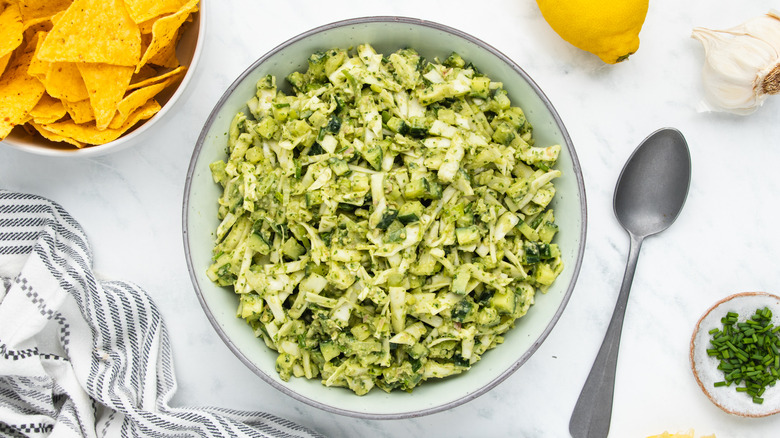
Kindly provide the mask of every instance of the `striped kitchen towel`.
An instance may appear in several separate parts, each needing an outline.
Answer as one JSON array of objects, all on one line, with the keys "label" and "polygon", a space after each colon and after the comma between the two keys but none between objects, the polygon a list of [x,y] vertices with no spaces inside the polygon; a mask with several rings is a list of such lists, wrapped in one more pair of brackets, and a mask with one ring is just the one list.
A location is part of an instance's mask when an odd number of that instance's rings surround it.
[{"label": "striped kitchen towel", "polygon": [[97,280],[92,272],[92,254],[84,232],[78,223],[57,204],[41,197],[0,190],[0,358],[0,436],[67,437],[314,437],[321,436],[294,423],[266,413],[237,411],[213,407],[183,408],[168,405],[176,389],[171,347],[162,316],[148,295],[136,285],[126,282]]}]

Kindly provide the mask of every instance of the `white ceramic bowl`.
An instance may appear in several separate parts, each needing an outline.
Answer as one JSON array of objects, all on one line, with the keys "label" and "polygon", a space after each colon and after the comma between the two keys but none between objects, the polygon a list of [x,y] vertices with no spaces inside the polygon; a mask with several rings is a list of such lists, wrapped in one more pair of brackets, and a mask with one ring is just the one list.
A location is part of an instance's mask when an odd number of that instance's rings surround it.
[{"label": "white ceramic bowl", "polygon": [[[543,342],[559,318],[572,292],[579,271],[585,245],[586,223],[585,191],[579,164],[570,139],[558,115],[544,94],[525,72],[507,57],[485,43],[460,31],[432,22],[400,17],[368,17],[337,22],[308,31],[280,45],[256,61],[229,87],[209,117],[196,145],[187,175],[183,208],[184,244],[191,276],[198,297],[209,319],[221,337],[240,360],[267,382],[289,396],[331,412],[365,418],[381,419],[415,417],[451,408],[478,397],[502,381],[520,367]],[[245,107],[245,103],[254,93],[257,80],[270,73],[282,79],[294,70],[306,70],[308,56],[316,51],[337,47],[346,48],[369,42],[379,53],[388,53],[406,47],[412,47],[427,58],[446,57],[454,50],[494,80],[502,81],[513,102],[521,106],[534,127],[534,134],[539,145],[559,144],[563,146],[558,166],[564,175],[555,181],[557,193],[553,205],[560,230],[556,238],[562,250],[565,269],[546,295],[538,294],[536,303],[505,337],[505,343],[490,351],[467,372],[449,379],[425,382],[411,393],[375,390],[361,397],[344,388],[327,388],[317,380],[293,378],[288,382],[282,381],[275,370],[276,353],[267,348],[262,340],[255,337],[245,321],[236,317],[237,299],[232,289],[216,287],[204,274],[211,262],[214,232],[219,222],[217,218],[217,201],[222,188],[213,182],[207,164],[224,158],[228,126],[235,113]]]},{"label": "white ceramic bowl", "polygon": [[0,144],[36,154],[49,156],[70,157],[99,156],[110,152],[115,152],[133,144],[153,126],[166,118],[166,114],[171,110],[182,95],[193,76],[200,58],[205,38],[205,18],[204,14],[210,5],[208,0],[199,0],[199,10],[192,15],[192,22],[186,24],[176,50],[177,57],[181,64],[188,67],[184,77],[174,86],[169,86],[155,97],[162,107],[154,116],[140,123],[115,140],[104,144],[89,146],[80,149],[66,143],[55,142],[44,138],[38,134],[32,135],[19,126],[15,128]]}]

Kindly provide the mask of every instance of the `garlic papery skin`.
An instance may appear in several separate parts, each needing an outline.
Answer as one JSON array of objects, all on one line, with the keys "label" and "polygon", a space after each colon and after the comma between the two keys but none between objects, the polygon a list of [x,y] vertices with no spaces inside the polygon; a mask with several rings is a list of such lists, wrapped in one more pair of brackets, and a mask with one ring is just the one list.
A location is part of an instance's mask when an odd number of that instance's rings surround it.
[{"label": "garlic papery skin", "polygon": [[737,26],[724,30],[715,30],[698,27],[693,29],[692,37],[701,42],[705,51],[705,62],[701,72],[707,104],[706,109],[714,111],[722,111],[745,115],[753,112],[762,105],[768,96],[780,92],[780,13],[773,10],[767,14],[749,20]]}]

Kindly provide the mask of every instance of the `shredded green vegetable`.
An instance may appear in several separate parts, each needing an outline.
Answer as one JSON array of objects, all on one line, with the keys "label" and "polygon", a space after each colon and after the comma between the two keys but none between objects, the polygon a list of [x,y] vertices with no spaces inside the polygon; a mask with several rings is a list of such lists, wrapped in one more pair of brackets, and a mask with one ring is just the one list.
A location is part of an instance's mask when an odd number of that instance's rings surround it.
[{"label": "shredded green vegetable", "polygon": [[714,387],[730,386],[734,382],[737,392],[743,392],[752,397],[753,402],[757,404],[763,403],[762,396],[767,388],[775,385],[780,375],[780,338],[778,334],[780,326],[775,326],[771,323],[772,313],[768,307],[757,309],[752,317],[743,322],[738,322],[739,314],[730,311],[721,320],[724,329],[715,328],[709,331],[711,348],[707,350],[708,355],[713,356],[720,360],[718,367],[724,374],[724,380],[715,382]]},{"label": "shredded green vegetable", "polygon": [[504,334],[530,309],[537,291],[545,292],[564,268],[559,248],[552,241],[558,229],[550,203],[556,193],[552,181],[562,173],[554,168],[561,146],[534,147],[532,128],[521,108],[512,105],[502,83],[491,80],[454,53],[443,61],[426,59],[410,48],[384,56],[365,44],[352,50],[334,49],[310,55],[306,72],[293,72],[286,78],[294,93],[280,91],[273,76],[262,77],[246,109],[233,118],[227,141],[227,158],[211,164],[213,179],[225,189],[220,199],[213,264],[207,274],[217,285],[232,286],[240,299],[238,313],[278,356],[276,367],[282,379],[301,377],[321,379],[324,385],[347,387],[361,396],[375,387],[410,391],[426,379],[447,377],[468,370],[484,353],[502,343]]}]

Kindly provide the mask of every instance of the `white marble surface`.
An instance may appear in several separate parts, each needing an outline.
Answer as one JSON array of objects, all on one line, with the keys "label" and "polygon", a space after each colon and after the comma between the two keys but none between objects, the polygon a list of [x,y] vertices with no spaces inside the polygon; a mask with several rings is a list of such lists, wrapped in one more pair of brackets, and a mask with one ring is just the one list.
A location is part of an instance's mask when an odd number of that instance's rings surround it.
[{"label": "white marble surface", "polygon": [[[756,113],[746,117],[696,112],[701,95],[699,73],[704,55],[699,43],[689,37],[692,26],[728,27],[777,6],[774,1],[653,0],[641,35],[641,49],[626,63],[610,67],[561,40],[544,22],[533,1],[507,0],[486,2],[397,0],[384,2],[354,0],[334,2],[211,0],[202,63],[188,90],[166,123],[158,124],[134,146],[111,155],[93,158],[63,159],[31,155],[0,144],[0,187],[42,195],[61,203],[85,227],[94,249],[95,270],[102,278],[131,280],[147,290],[160,307],[172,337],[179,388],[175,405],[205,405],[267,411],[301,423],[328,436],[566,437],[570,413],[606,330],[624,270],[629,241],[612,214],[613,187],[625,159],[644,137],[661,126],[675,126],[687,137],[692,154],[693,180],[684,212],[669,230],[644,242],[627,311],[618,366],[611,437],[643,437],[670,430],[739,438],[777,436],[780,416],[749,420],[725,414],[707,400],[695,383],[688,363],[688,343],[696,320],[712,303],[734,292],[760,290],[780,293],[780,234],[776,230],[780,184],[780,97],[769,101]],[[335,416],[288,398],[256,377],[227,349],[208,322],[196,298],[188,276],[181,237],[181,206],[186,169],[199,131],[210,110],[233,79],[262,54],[300,32],[333,21],[365,15],[402,15],[432,20],[461,29],[495,46],[522,66],[546,92],[566,124],[582,163],[588,198],[589,222],[585,259],[577,287],[558,325],[530,360],[497,388],[473,401],[452,410],[420,418],[394,421],[371,421]]]}]

